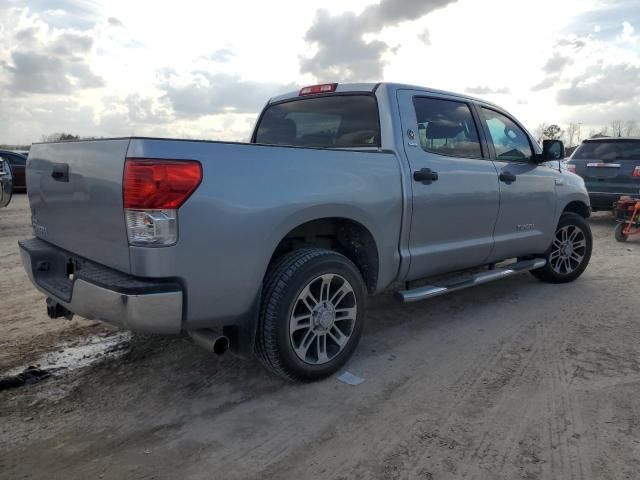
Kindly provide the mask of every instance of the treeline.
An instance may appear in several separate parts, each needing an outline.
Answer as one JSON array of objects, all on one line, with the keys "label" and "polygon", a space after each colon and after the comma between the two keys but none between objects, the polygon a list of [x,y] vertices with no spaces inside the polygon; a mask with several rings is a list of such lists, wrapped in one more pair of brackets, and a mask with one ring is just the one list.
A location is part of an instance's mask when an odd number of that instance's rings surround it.
[{"label": "treeline", "polygon": [[89,136],[83,136],[75,135],[67,133],[55,133],[47,135],[41,135],[41,142],[58,142],[62,141],[85,140],[90,140],[103,138],[105,137]]},{"label": "treeline", "polygon": [[625,121],[619,120],[614,120],[599,129],[591,129],[587,132],[583,131],[582,124],[578,122],[570,123],[563,129],[560,125],[543,122],[535,129],[534,133],[539,143],[546,139],[552,139],[561,140],[569,147],[579,145],[582,140],[586,138],[601,137],[627,137],[640,136],[640,124],[635,120],[629,120]]},{"label": "treeline", "polygon": [[[39,142],[58,142],[62,141],[85,140],[97,139],[102,137],[83,137],[78,135],[74,135],[69,133],[59,132],[61,133],[54,133],[47,135],[42,135]],[[5,145],[0,145],[0,149],[15,151],[26,151],[30,150],[31,144],[23,145],[15,145],[3,144]]]}]

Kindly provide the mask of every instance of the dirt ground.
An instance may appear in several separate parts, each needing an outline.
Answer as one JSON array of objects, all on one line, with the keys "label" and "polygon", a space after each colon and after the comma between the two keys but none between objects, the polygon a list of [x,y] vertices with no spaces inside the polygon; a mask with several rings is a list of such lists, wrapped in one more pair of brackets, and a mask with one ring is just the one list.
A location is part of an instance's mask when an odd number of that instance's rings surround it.
[{"label": "dirt ground", "polygon": [[[256,364],[230,356],[211,356],[182,338],[133,337],[124,355],[52,377],[38,384],[0,392],[0,478],[5,479],[259,479],[640,479],[640,298],[638,294],[639,241],[615,243],[611,214],[599,213],[590,221],[596,238],[592,263],[576,283],[558,286],[542,284],[527,274],[409,306],[397,305],[390,294],[372,299],[365,334],[348,370],[366,379],[360,386],[345,385],[334,378],[310,385],[291,385],[269,375]],[[11,207],[0,212],[0,372],[35,360],[43,351],[61,349],[60,341],[86,342],[86,335],[109,335],[109,330],[86,320],[54,321],[46,319],[42,297],[29,285],[20,263],[15,241],[30,234],[28,209],[24,196],[17,196]]]}]

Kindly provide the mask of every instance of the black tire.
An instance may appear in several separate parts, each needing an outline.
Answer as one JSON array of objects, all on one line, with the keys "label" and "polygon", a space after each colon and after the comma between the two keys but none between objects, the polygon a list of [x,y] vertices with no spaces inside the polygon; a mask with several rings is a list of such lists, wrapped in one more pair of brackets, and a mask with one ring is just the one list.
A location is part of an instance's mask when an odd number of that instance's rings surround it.
[{"label": "black tire", "polygon": [[618,223],[618,224],[615,229],[614,233],[615,239],[619,242],[626,242],[628,238],[628,236],[624,234],[624,231],[627,225],[626,223]]},{"label": "black tire", "polygon": [[[334,251],[317,248],[303,248],[284,255],[269,268],[265,278],[259,321],[257,328],[256,343],[257,357],[268,370],[286,379],[296,381],[314,381],[331,375],[340,369],[351,356],[357,345],[362,331],[365,315],[367,296],[365,285],[359,270],[349,259]],[[300,305],[299,295],[321,275],[336,275],[349,283],[356,308],[355,319],[350,329],[350,335],[344,346],[336,347],[342,350],[324,364],[313,364],[303,361],[295,351],[292,338],[295,333],[290,337],[290,320],[295,308]],[[328,349],[325,334],[325,354]]]},{"label": "black tire", "polygon": [[[532,270],[531,274],[542,281],[555,284],[572,282],[578,278],[584,271],[588,265],[591,257],[593,241],[590,226],[583,217],[575,213],[568,212],[562,214],[554,234],[554,240],[547,251],[544,256],[547,261],[546,265],[540,269]],[[555,257],[554,250],[558,249],[555,242],[563,227],[574,227],[582,231],[585,242],[584,249],[579,251],[582,255],[582,260],[570,271],[563,272],[554,269],[552,262]]]}]

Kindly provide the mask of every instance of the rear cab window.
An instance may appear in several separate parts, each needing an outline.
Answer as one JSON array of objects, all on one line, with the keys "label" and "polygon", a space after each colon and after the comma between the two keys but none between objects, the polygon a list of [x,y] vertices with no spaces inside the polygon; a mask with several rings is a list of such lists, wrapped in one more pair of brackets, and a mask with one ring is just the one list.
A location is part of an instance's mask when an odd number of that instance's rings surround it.
[{"label": "rear cab window", "polygon": [[262,114],[253,139],[254,143],[263,144],[327,148],[363,148],[380,146],[380,137],[379,116],[377,102],[373,94],[337,94],[324,96],[295,99],[269,105]]},{"label": "rear cab window", "polygon": [[482,158],[482,151],[476,126],[469,106],[465,103],[457,101],[423,97],[415,97],[414,104],[418,125],[418,136],[422,149],[428,152],[450,156],[478,158]]},{"label": "rear cab window", "polygon": [[605,162],[609,161],[632,160],[640,161],[640,140],[599,140],[597,141],[588,141],[581,144],[572,155],[571,160],[599,160]]}]

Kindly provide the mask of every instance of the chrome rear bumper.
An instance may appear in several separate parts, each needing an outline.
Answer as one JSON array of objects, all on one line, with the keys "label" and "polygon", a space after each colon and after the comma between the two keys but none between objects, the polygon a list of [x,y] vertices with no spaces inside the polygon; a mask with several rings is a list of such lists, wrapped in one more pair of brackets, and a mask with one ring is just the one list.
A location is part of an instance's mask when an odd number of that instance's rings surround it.
[{"label": "chrome rear bumper", "polygon": [[[182,328],[183,293],[180,284],[174,281],[161,279],[145,279],[127,275],[78,257],[39,239],[35,238],[19,242],[23,264],[31,281],[39,290],[71,312],[87,319],[104,321],[132,331],[148,333],[169,334],[179,334]],[[68,272],[69,265],[73,265],[75,269],[72,276]]]}]

